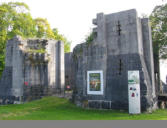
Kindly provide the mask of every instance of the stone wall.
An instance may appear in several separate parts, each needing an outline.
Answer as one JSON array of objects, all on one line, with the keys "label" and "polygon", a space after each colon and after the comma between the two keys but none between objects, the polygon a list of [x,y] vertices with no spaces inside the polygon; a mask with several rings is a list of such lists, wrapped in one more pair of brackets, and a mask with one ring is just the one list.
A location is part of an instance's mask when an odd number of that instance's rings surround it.
[{"label": "stone wall", "polygon": [[[97,27],[93,29],[94,34],[94,38],[93,42],[80,44],[75,47],[73,53],[73,61],[74,63],[72,68],[74,73],[74,84],[75,88],[74,92],[73,97],[74,102],[78,105],[86,107],[116,109],[121,109],[128,110],[128,77],[127,75],[129,70],[139,70],[140,74],[141,102],[141,109],[144,111],[151,110],[156,108],[157,101],[156,92],[155,94],[154,73],[153,56],[151,34],[148,18],[140,19],[137,15],[137,11],[133,9],[126,11],[105,15],[102,13],[97,14],[97,18],[93,20],[93,24],[97,25]],[[87,71],[95,71],[100,69],[103,73],[103,90],[104,90],[102,95],[93,95],[87,93]]]},{"label": "stone wall", "polygon": [[53,95],[56,93],[60,93],[64,91],[64,82],[65,84],[64,77],[64,43],[59,41],[52,40],[38,39],[32,39],[22,40],[19,36],[18,38],[17,36],[12,39],[8,41],[6,47],[6,51],[5,68],[2,75],[0,82],[0,98],[1,104],[7,104],[7,102],[12,103],[18,103],[31,100],[40,98],[46,95]]}]

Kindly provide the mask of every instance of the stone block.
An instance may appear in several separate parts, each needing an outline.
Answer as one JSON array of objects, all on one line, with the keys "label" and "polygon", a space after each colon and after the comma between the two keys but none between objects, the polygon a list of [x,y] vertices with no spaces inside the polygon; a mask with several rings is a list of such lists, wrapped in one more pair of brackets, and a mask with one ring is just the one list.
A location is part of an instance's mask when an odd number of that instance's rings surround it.
[{"label": "stone block", "polygon": [[[148,19],[140,19],[137,14],[136,9],[129,10],[110,14],[106,15],[102,13],[97,14],[97,18],[93,20],[93,24],[97,25],[96,29],[97,35],[89,45],[85,43],[80,44],[75,47],[72,54],[73,58],[71,59],[72,63],[73,81],[75,92],[73,95],[75,102],[80,102],[82,105],[82,100],[83,98],[89,101],[89,107],[101,109],[102,108],[121,109],[128,110],[128,70],[138,70],[140,74],[141,102],[141,109],[146,111],[154,108],[156,104],[156,100],[154,100],[156,96],[155,93],[154,75],[153,56],[151,34],[150,27],[148,23]],[[96,71],[99,70],[103,72],[103,95],[93,94],[87,94],[88,82],[87,71]],[[105,101],[111,101],[110,108],[109,106],[109,102],[103,102]],[[75,98],[79,96],[81,98]]]}]

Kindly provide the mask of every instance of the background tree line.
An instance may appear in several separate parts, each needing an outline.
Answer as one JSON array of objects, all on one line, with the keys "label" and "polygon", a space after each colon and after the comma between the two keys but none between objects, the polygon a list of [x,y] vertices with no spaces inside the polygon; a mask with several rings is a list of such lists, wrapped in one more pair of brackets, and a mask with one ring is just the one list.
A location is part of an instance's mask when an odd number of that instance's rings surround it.
[{"label": "background tree line", "polygon": [[24,3],[20,2],[10,2],[8,3],[4,3],[0,4],[0,77],[1,75],[5,65],[5,48],[7,40],[11,39],[12,38],[16,35],[19,35],[24,38],[48,38],[52,39],[61,40],[64,42],[65,46],[65,52],[70,52],[70,43],[63,35],[59,34],[58,30],[56,28],[52,29],[51,29],[50,25],[47,20],[48,19],[40,18],[33,19],[30,13],[30,11],[28,5]]}]

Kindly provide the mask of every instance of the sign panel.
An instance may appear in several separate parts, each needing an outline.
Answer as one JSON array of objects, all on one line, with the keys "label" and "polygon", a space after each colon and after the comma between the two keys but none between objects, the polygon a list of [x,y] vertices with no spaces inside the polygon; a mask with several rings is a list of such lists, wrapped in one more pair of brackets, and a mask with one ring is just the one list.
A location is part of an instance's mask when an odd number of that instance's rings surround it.
[{"label": "sign panel", "polygon": [[139,71],[128,71],[128,86],[129,102],[129,113],[132,114],[137,114],[141,113],[140,97],[140,82]]},{"label": "sign panel", "polygon": [[103,71],[87,71],[87,94],[102,95],[103,95]]}]

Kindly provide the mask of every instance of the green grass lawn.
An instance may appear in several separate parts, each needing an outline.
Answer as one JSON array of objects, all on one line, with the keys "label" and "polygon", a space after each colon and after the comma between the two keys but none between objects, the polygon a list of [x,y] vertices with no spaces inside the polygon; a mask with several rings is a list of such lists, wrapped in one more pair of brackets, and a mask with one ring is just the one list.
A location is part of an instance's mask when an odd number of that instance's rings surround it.
[{"label": "green grass lawn", "polygon": [[145,113],[138,115],[129,115],[128,112],[125,112],[113,110],[99,110],[83,109],[75,106],[74,104],[70,103],[67,99],[54,97],[45,97],[45,98],[27,103],[18,105],[10,105],[0,106],[0,119],[3,120],[167,120],[167,110],[158,110],[154,112],[151,114]]}]

